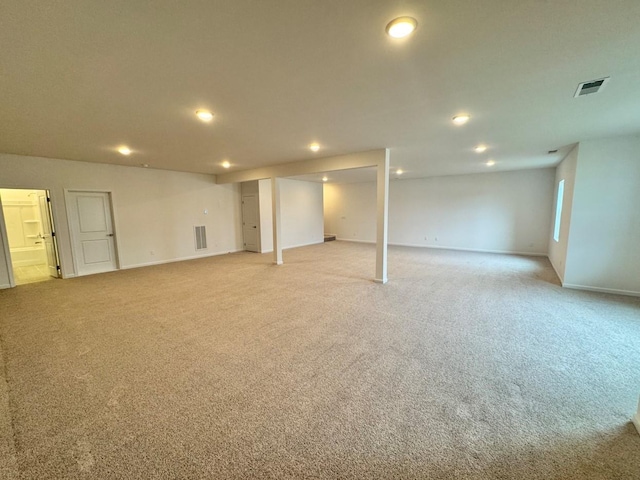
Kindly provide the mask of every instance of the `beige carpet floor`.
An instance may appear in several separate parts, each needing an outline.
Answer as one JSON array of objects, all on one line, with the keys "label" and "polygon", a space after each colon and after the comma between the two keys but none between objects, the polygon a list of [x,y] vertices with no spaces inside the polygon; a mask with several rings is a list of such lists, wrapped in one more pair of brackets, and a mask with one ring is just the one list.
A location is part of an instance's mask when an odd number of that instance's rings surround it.
[{"label": "beige carpet floor", "polygon": [[5,376],[0,387],[0,476],[30,479],[243,478],[392,479],[640,479],[640,438],[630,421],[640,393],[640,299],[561,289],[547,259],[528,257],[391,247],[389,258],[390,284],[373,284],[375,248],[368,245],[332,242],[285,252],[285,266],[272,266],[270,255],[243,253],[79,278],[26,285],[0,292],[0,332]]}]

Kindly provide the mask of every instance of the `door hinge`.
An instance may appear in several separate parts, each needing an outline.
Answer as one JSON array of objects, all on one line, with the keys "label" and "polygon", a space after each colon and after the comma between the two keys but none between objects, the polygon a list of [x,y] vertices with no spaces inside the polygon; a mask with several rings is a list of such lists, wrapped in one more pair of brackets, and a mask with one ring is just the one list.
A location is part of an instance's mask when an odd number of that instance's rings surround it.
[{"label": "door hinge", "polygon": [[56,236],[55,232],[52,231],[51,234],[52,237],[55,237]]}]

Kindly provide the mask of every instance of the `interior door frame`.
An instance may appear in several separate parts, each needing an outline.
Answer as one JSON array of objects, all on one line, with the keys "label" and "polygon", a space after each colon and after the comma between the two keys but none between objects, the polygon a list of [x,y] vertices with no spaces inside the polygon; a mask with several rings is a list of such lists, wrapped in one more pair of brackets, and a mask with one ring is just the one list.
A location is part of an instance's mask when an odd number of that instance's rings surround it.
[{"label": "interior door frame", "polygon": [[42,206],[39,205],[40,210],[41,220],[43,215],[47,215],[51,233],[51,238],[57,271],[57,275],[53,278],[62,278],[62,266],[60,260],[58,241],[58,238],[55,225],[52,205],[51,194],[50,190],[44,190],[45,194],[45,212],[42,211]]},{"label": "interior door frame", "polygon": [[[55,195],[52,189],[45,186],[20,186],[12,185],[10,186],[0,185],[0,188],[12,190],[34,190],[45,191],[50,199],[49,206],[49,213],[53,231],[57,233],[54,242],[54,247],[58,264],[60,268],[60,274],[58,278],[67,278],[62,274],[64,265],[60,250],[58,233],[59,231],[58,227],[59,225],[54,214],[53,204],[58,204],[58,200]],[[10,288],[16,287],[12,262],[8,240],[8,234],[2,205],[0,199],[0,234],[4,248],[4,256],[8,269],[10,284]]]},{"label": "interior door frame", "polygon": [[12,262],[8,240],[8,233],[5,220],[4,213],[2,205],[2,200],[0,197],[0,236],[2,240],[5,260],[6,263],[9,281],[9,287],[12,288],[16,286],[15,281],[13,269]]},{"label": "interior door frame", "polygon": [[119,255],[119,251],[120,251],[117,231],[118,231],[114,207],[113,206],[113,192],[110,190],[102,189],[64,188],[65,204],[65,208],[67,216],[67,224],[69,235],[69,242],[71,247],[74,276],[78,276],[78,270],[77,263],[78,253],[75,246],[74,236],[70,221],[71,215],[70,210],[71,204],[70,193],[76,193],[86,192],[91,193],[103,193],[107,194],[114,237],[114,253],[116,268],[116,270],[121,270],[121,265]]},{"label": "interior door frame", "polygon": [[243,246],[244,244],[244,224],[245,226],[244,217],[244,197],[255,197],[256,201],[256,212],[257,218],[256,227],[257,231],[256,240],[256,250],[247,250],[250,252],[261,253],[262,249],[261,229],[260,216],[260,200],[259,193],[245,193],[241,195],[241,207],[243,234]]}]

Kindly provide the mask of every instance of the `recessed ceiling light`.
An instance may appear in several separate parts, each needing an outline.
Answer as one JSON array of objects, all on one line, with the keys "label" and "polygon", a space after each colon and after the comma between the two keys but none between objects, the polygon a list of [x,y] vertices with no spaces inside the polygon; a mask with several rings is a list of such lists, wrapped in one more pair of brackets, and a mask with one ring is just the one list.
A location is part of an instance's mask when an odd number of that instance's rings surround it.
[{"label": "recessed ceiling light", "polygon": [[404,173],[402,169],[397,169],[396,174],[398,175],[402,175]]},{"label": "recessed ceiling light", "polygon": [[386,27],[386,31],[388,35],[394,38],[402,38],[406,37],[416,30],[417,26],[417,22],[415,18],[409,17],[399,17],[389,22]]},{"label": "recessed ceiling light", "polygon": [[230,168],[231,165],[229,161],[226,160],[222,162],[222,167],[226,169]]},{"label": "recessed ceiling light", "polygon": [[125,146],[122,146],[118,148],[118,152],[123,155],[127,156],[131,154],[132,152],[129,148]]},{"label": "recessed ceiling light", "polygon": [[320,145],[318,143],[314,143],[310,145],[309,144],[309,149],[314,152],[318,152],[320,148]]},{"label": "recessed ceiling light", "polygon": [[328,181],[328,177],[324,176],[322,179],[323,182],[327,182]]},{"label": "recessed ceiling light", "polygon": [[196,113],[197,117],[201,120],[205,122],[209,122],[213,119],[214,115],[210,111],[204,110],[197,110]]},{"label": "recessed ceiling light", "polygon": [[474,151],[477,153],[482,153],[486,151],[487,150],[487,146],[482,144],[475,146]]},{"label": "recessed ceiling light", "polygon": [[488,160],[486,163],[486,165],[490,167],[495,165],[496,162],[493,160]]},{"label": "recessed ceiling light", "polygon": [[454,116],[452,120],[454,124],[459,125],[463,125],[469,121],[471,117],[467,114],[462,114]]}]

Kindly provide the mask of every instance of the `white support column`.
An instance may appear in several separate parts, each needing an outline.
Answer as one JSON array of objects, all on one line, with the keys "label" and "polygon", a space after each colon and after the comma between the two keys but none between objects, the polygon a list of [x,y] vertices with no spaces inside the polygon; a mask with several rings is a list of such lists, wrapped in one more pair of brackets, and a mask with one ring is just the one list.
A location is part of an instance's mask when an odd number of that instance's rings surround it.
[{"label": "white support column", "polygon": [[273,246],[274,264],[279,265],[283,264],[281,233],[281,222],[280,199],[280,179],[276,177],[271,177],[272,203],[272,212],[273,234]]},{"label": "white support column", "polygon": [[377,170],[377,227],[376,250],[376,274],[375,281],[379,283],[387,283],[388,279],[387,274],[387,258],[388,236],[388,202],[389,196],[388,192],[389,188],[389,151],[387,148],[384,161],[378,163]]}]

